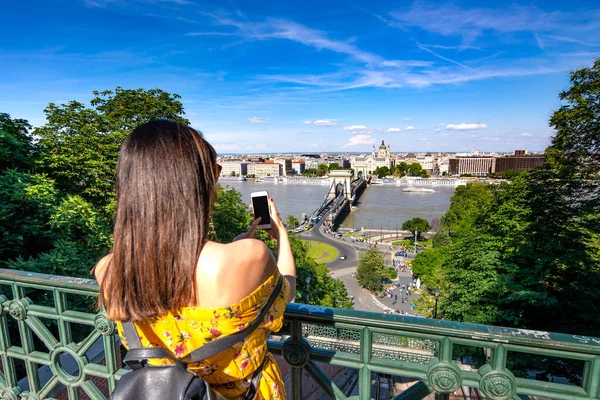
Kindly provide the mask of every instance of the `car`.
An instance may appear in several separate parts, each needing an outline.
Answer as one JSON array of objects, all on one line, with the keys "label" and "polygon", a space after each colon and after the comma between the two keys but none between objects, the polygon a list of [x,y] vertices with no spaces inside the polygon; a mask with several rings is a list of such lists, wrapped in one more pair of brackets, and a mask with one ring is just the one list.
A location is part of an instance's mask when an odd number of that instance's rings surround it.
[{"label": "car", "polygon": [[341,259],[339,260],[345,260],[347,258],[346,254],[342,254],[339,258]]},{"label": "car", "polygon": [[392,280],[385,278],[380,281],[384,284],[392,284],[393,282]]}]

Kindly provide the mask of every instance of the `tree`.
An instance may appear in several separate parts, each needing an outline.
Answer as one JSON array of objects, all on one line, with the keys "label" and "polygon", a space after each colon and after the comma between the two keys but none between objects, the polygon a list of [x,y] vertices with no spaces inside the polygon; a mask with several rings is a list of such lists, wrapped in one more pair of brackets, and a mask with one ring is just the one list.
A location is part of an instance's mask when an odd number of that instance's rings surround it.
[{"label": "tree", "polygon": [[35,161],[37,170],[46,173],[50,178],[54,179],[59,190],[71,194],[78,195],[98,206],[106,206],[114,196],[114,176],[119,149],[125,137],[137,126],[152,119],[165,118],[189,124],[188,120],[182,117],[184,110],[177,94],[172,95],[159,89],[124,89],[117,87],[115,91],[93,91],[95,98],[90,101],[91,107],[87,107],[82,103],[73,100],[60,106],[50,103],[44,110],[47,122],[44,126],[34,129],[33,135],[40,138],[36,146],[39,153]]},{"label": "tree", "polygon": [[324,164],[319,164],[317,170],[317,174],[318,176],[322,176],[326,175],[329,170],[328,167],[328,165]]},{"label": "tree", "polygon": [[412,263],[412,273],[416,276],[420,277],[422,282],[426,287],[431,288],[440,287],[443,279],[442,278],[443,274],[442,269],[447,256],[448,250],[447,248],[435,248],[422,251],[423,252],[418,253]]},{"label": "tree", "polygon": [[217,198],[213,208],[213,213],[212,218],[214,230],[212,239],[222,243],[226,243],[230,242],[238,235],[247,230],[252,220],[248,209],[248,205],[243,202],[241,193],[233,189],[224,189],[219,185],[217,192]]},{"label": "tree", "polygon": [[24,170],[30,169],[32,162],[32,158],[34,150],[29,133],[31,126],[26,120],[20,119],[12,119],[9,114],[4,113],[0,113],[0,172],[10,168]]},{"label": "tree", "polygon": [[330,163],[328,167],[328,171],[339,170],[344,169],[337,163]]},{"label": "tree", "polygon": [[374,173],[378,178],[382,178],[388,176],[392,174],[390,170],[387,166],[382,166],[384,167],[377,167],[374,172]]},{"label": "tree", "polygon": [[433,236],[432,241],[432,246],[434,249],[450,245],[452,242],[449,232],[446,228],[442,228]]},{"label": "tree", "polygon": [[488,186],[476,183],[470,183],[464,186],[460,186],[456,188],[454,194],[450,200],[450,207],[442,219],[442,225],[451,233],[458,236],[471,229],[483,206],[490,203],[492,197]]},{"label": "tree", "polygon": [[382,287],[383,270],[386,268],[383,256],[376,247],[372,247],[360,256],[357,268],[357,278],[359,285],[373,291],[380,291]]},{"label": "tree", "polygon": [[308,168],[307,170],[306,168],[303,174],[305,176],[313,176],[317,175],[317,170],[313,168]]},{"label": "tree", "polygon": [[293,228],[299,225],[299,221],[298,220],[295,216],[291,215],[288,215],[287,222],[287,227],[289,228]]},{"label": "tree", "polygon": [[407,230],[413,233],[417,231],[418,238],[419,240],[423,237],[423,233],[430,232],[431,227],[428,221],[422,218],[416,217],[404,222],[402,226],[402,230]]}]

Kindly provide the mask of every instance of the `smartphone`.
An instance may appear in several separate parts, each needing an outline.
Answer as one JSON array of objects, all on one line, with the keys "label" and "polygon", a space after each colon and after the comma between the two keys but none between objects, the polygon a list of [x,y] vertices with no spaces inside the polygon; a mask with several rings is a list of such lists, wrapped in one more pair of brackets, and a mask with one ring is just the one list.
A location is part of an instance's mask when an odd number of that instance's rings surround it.
[{"label": "smartphone", "polygon": [[269,196],[267,191],[260,191],[258,192],[252,192],[251,197],[252,205],[254,213],[254,219],[261,217],[261,221],[257,228],[260,229],[268,229],[272,228],[268,200]]}]

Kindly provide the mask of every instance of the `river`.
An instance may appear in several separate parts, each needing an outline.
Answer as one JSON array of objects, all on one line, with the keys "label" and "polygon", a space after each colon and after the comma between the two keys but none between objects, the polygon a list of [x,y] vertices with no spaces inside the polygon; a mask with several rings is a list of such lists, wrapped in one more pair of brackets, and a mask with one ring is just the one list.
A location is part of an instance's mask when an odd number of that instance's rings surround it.
[{"label": "river", "polygon": [[[359,201],[357,210],[351,212],[341,226],[353,228],[393,229],[400,228],[403,222],[415,217],[420,217],[430,221],[440,217],[448,210],[454,189],[446,187],[436,188],[434,193],[402,192],[402,186],[388,185],[372,185],[364,191]],[[274,200],[284,221],[288,215],[293,215],[300,220],[302,213],[310,214],[321,205],[328,191],[329,186],[307,185],[288,185],[248,181],[242,182],[229,181],[221,182],[222,186],[232,187],[241,193],[245,202],[250,203],[250,192],[266,190]]]}]

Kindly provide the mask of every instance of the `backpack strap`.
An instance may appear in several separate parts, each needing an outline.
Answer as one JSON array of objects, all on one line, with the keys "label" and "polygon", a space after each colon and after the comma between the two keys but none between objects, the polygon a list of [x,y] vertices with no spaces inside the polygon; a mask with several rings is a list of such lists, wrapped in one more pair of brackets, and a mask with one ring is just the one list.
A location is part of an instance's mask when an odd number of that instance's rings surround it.
[{"label": "backpack strap", "polygon": [[186,364],[199,362],[218,354],[240,342],[250,335],[262,322],[271,308],[280,292],[283,285],[283,276],[280,274],[277,284],[266,305],[261,310],[259,314],[254,321],[243,330],[230,335],[219,338],[212,341],[195,350],[180,360],[181,361]]}]

